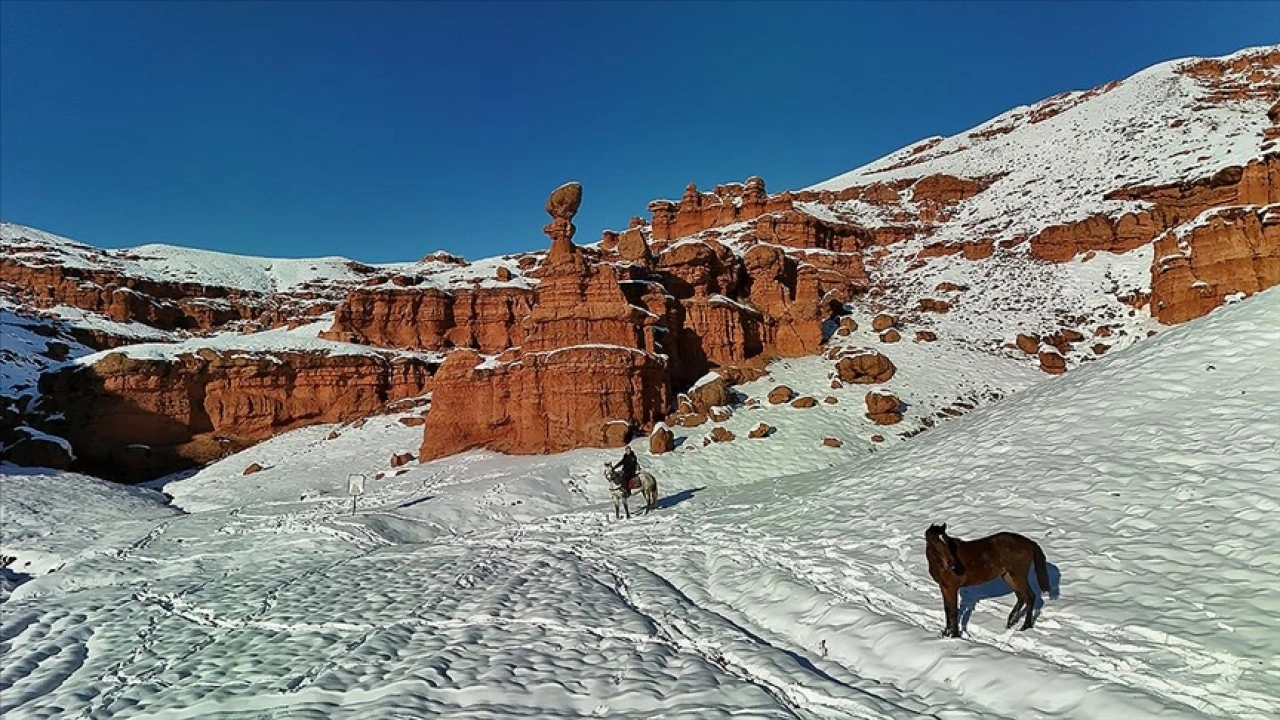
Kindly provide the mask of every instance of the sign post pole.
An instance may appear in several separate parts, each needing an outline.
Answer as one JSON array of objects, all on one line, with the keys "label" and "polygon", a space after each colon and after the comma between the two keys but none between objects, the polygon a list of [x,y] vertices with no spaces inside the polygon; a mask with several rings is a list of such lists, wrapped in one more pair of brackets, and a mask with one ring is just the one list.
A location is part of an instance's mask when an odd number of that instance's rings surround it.
[{"label": "sign post pole", "polygon": [[362,474],[353,473],[348,475],[348,479],[347,489],[352,501],[351,515],[355,515],[358,497],[364,493],[364,487],[366,476]]}]

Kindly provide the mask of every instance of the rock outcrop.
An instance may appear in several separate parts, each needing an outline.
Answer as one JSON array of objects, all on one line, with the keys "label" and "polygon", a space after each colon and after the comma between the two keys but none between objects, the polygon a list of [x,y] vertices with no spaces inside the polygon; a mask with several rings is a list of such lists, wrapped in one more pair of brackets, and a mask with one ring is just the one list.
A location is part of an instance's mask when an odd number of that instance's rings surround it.
[{"label": "rock outcrop", "polygon": [[378,412],[390,401],[422,395],[430,389],[434,367],[418,359],[370,354],[346,355],[293,352],[219,354],[209,349],[164,360],[133,358],[122,352],[109,353],[90,366],[70,366],[42,376],[40,383],[49,412],[63,415],[56,430],[71,442],[78,457],[73,468],[109,479],[131,481],[144,480],[202,464],[250,446],[277,433],[312,424],[342,422]]},{"label": "rock outcrop", "polygon": [[1228,296],[1239,294],[1246,296],[1280,283],[1280,203],[1261,206],[1235,206],[1208,211],[1192,222],[1162,235],[1155,243],[1155,258],[1152,266],[1151,301],[1153,314],[1161,322],[1171,324],[1183,322],[1203,315],[1222,304]]}]

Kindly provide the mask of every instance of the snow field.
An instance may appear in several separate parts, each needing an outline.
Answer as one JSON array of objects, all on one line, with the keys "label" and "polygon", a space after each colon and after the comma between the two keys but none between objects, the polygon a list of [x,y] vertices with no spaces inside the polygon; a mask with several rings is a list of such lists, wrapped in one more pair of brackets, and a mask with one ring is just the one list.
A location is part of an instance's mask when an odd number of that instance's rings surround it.
[{"label": "snow field", "polygon": [[[17,587],[5,605],[0,640],[6,655],[0,697],[6,717],[370,717],[646,717],[1265,718],[1280,712],[1280,639],[1273,610],[1280,574],[1273,551],[1280,494],[1266,479],[1280,471],[1280,388],[1269,372],[1280,360],[1280,293],[1272,290],[871,454],[833,450],[837,465],[815,470],[813,437],[784,427],[773,437],[651,457],[641,451],[641,464],[658,476],[664,504],[657,514],[614,523],[599,466],[617,451],[586,450],[532,459],[473,453],[390,472],[390,454],[416,449],[421,433],[389,416],[346,427],[310,428],[290,433],[164,486],[188,513],[110,524],[100,537],[83,537],[62,522],[5,542],[4,552],[57,548],[66,565]],[[939,593],[925,571],[922,534],[933,521],[968,539],[1004,529],[1022,532],[1045,546],[1057,592],[1030,633],[1003,630],[1012,596],[1001,586],[966,591],[967,638],[944,641]],[[55,485],[6,465],[0,479],[6,498],[37,488],[66,513],[81,513],[77,477]],[[347,472],[371,474],[355,516],[343,491]],[[898,343],[900,374],[929,371]],[[779,407],[760,412],[818,418],[810,409]],[[38,528],[44,508],[33,508],[22,522]],[[728,462],[734,453],[760,452],[751,462]],[[255,460],[268,469],[240,475]]]}]

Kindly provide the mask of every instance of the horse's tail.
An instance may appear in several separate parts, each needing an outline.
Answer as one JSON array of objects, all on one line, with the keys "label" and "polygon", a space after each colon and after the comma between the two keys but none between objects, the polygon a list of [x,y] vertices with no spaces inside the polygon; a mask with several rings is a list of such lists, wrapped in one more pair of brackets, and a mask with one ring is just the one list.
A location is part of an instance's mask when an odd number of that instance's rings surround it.
[{"label": "horse's tail", "polygon": [[1047,570],[1047,562],[1045,554],[1039,544],[1033,543],[1033,559],[1036,577],[1041,594],[1052,594],[1049,576]]}]

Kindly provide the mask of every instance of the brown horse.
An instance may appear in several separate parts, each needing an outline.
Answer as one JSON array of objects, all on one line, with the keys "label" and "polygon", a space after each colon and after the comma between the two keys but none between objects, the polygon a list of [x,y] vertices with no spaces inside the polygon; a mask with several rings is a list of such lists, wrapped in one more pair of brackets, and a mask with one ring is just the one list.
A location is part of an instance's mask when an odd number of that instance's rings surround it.
[{"label": "brown horse", "polygon": [[1026,613],[1021,630],[1032,629],[1034,622],[1035,594],[1028,581],[1028,569],[1034,564],[1037,581],[1041,593],[1051,592],[1044,552],[1037,543],[1019,534],[1003,532],[973,541],[964,541],[948,536],[944,525],[930,525],[925,534],[926,552],[930,574],[939,585],[942,593],[946,618],[945,637],[960,637],[958,603],[958,592],[961,587],[980,585],[1001,576],[1013,590],[1018,600],[1007,621],[1007,628],[1012,628],[1024,606]]}]

